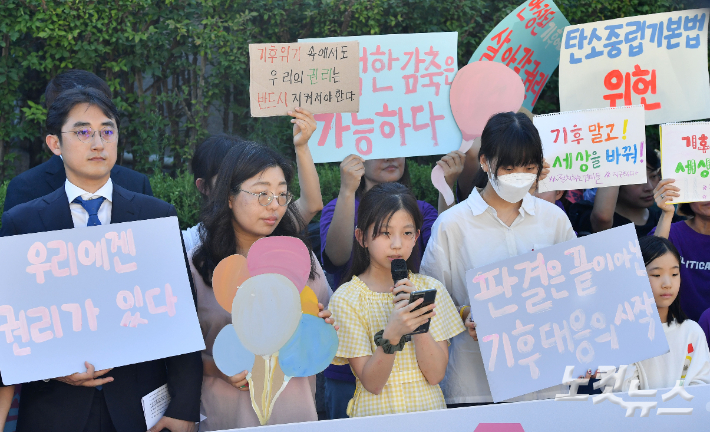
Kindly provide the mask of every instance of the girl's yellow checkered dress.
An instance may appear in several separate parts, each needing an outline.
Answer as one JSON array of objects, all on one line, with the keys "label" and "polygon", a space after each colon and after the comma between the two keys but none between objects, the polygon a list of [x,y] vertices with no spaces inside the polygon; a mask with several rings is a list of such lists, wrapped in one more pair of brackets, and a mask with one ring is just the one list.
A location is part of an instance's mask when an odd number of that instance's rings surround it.
[{"label": "girl's yellow checkered dress", "polygon": [[[339,347],[333,365],[349,364],[347,359],[373,355],[377,347],[374,342],[374,335],[380,330],[384,329],[394,308],[393,294],[375,292],[369,289],[362,280],[355,276],[351,281],[341,286],[330,299],[329,308],[339,328]],[[419,369],[415,353],[414,342],[410,340],[401,352],[397,352],[391,375],[380,395],[375,395],[367,391],[358,378],[354,396],[349,405],[347,413],[351,417],[356,417],[421,411],[447,408],[439,385],[430,385]],[[435,316],[432,320],[429,331],[436,342],[447,340],[466,330],[447,291],[437,279],[409,272],[409,278],[418,290],[437,289]]]}]

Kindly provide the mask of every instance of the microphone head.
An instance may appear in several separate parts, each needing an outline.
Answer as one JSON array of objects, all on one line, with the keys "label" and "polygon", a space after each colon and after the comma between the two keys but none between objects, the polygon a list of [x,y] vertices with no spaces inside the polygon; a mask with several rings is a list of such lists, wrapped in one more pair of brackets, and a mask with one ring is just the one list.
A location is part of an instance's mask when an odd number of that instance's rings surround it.
[{"label": "microphone head", "polygon": [[396,259],[391,262],[391,272],[393,280],[395,284],[400,280],[408,277],[408,271],[406,261],[403,259]]}]

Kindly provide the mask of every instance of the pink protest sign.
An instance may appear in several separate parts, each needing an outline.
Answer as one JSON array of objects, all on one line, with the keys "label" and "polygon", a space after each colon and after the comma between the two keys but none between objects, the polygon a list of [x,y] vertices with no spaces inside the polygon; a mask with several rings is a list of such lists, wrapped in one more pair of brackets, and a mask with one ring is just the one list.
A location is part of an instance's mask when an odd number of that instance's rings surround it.
[{"label": "pink protest sign", "polygon": [[319,126],[309,144],[315,162],[339,162],[352,153],[368,159],[444,154],[458,148],[461,142],[461,135],[452,115],[449,100],[450,87],[458,70],[457,59],[457,32],[447,33],[403,34],[300,40],[305,43],[359,41],[359,59],[360,111],[356,114],[333,113],[315,115]]},{"label": "pink protest sign", "polygon": [[0,248],[18,252],[7,254],[0,263],[5,288],[0,307],[0,334],[4,333],[5,343],[0,343],[0,368],[5,384],[19,383],[64,376],[85,370],[84,362],[88,361],[99,370],[183,354],[204,349],[204,343],[197,317],[179,233],[177,216],[143,221],[6,237],[0,239]]}]

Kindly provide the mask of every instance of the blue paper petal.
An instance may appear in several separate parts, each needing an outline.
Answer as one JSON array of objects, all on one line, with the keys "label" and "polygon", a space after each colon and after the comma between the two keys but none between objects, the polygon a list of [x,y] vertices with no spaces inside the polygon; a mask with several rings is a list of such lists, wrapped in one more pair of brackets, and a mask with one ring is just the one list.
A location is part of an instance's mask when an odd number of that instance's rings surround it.
[{"label": "blue paper petal", "polygon": [[255,360],[255,355],[246,349],[240,341],[232,324],[227,324],[219,333],[215,340],[213,347],[213,357],[216,364],[222,373],[230,377],[246,370],[250,372]]},{"label": "blue paper petal", "polygon": [[338,336],[333,326],[328,324],[321,318],[303,313],[297,330],[290,339],[279,351],[279,365],[286,376],[295,377],[305,377],[317,374],[325,369],[331,362],[337,352],[338,344]]}]

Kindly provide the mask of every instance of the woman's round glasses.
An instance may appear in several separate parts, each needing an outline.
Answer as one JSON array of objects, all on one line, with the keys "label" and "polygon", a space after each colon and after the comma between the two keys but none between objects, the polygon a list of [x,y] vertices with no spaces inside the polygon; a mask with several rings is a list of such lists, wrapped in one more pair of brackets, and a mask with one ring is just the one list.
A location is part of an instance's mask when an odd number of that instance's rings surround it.
[{"label": "woman's round glasses", "polygon": [[286,206],[292,201],[292,196],[290,192],[284,192],[278,195],[275,195],[271,193],[263,192],[257,194],[252,192],[240,189],[241,192],[245,192],[254,196],[258,197],[258,201],[260,205],[265,206],[269,206],[276,197],[277,203],[281,206]]},{"label": "woman's round glasses", "polygon": [[[74,133],[80,141],[86,143],[90,143],[94,136],[97,131],[94,131],[91,127],[87,127],[82,129],[74,131],[67,131],[61,133]],[[108,143],[112,143],[116,141],[118,133],[113,129],[109,127],[105,127],[98,131],[100,137],[103,142]]]}]

